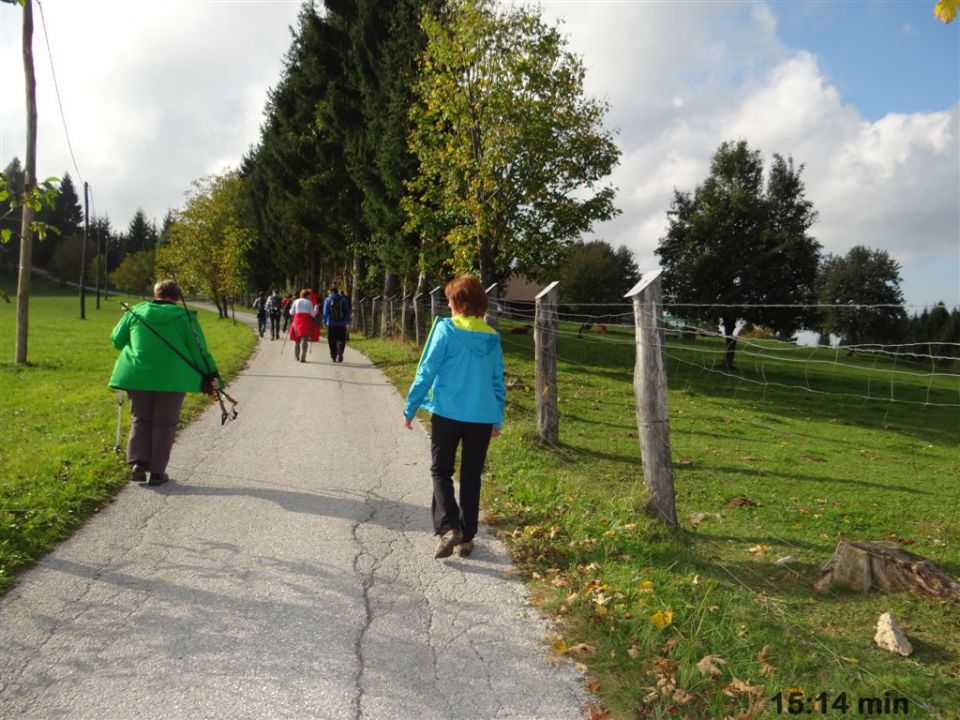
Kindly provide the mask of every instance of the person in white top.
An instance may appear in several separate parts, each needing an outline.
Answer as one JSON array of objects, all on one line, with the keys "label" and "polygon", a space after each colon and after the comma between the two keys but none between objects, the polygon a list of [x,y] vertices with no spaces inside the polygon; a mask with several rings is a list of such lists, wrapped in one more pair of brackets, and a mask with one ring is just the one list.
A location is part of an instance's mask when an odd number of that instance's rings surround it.
[{"label": "person in white top", "polygon": [[305,289],[300,292],[300,297],[292,302],[290,313],[292,317],[289,333],[289,337],[294,343],[295,360],[299,362],[306,362],[308,342],[319,340],[319,328],[315,321],[317,309],[310,299],[312,293],[311,289]]}]

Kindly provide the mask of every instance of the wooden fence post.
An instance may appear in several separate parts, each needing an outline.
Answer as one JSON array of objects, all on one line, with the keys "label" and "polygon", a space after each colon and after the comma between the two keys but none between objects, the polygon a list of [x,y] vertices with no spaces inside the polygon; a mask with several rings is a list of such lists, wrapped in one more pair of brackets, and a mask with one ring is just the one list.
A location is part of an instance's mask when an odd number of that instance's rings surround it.
[{"label": "wooden fence post", "polygon": [[556,367],[556,348],[558,317],[558,281],[554,281],[540,292],[536,297],[534,333],[537,430],[540,441],[545,444],[556,445],[559,439],[558,402]]},{"label": "wooden fence post", "polygon": [[634,308],[636,353],[634,384],[637,423],[642,455],[643,470],[648,496],[647,512],[669,526],[677,525],[669,430],[669,423],[662,312],[661,270],[644,273],[638,284],[624,296],[632,299]]},{"label": "wooden fence post", "polygon": [[442,293],[443,288],[439,286],[430,291],[431,325],[431,327],[436,318],[440,313],[440,301],[438,293]]},{"label": "wooden fence post", "polygon": [[358,330],[366,336],[366,325],[364,309],[365,297],[361,297],[358,302],[358,313],[353,317],[354,331]]},{"label": "wooden fence post", "polygon": [[[377,295],[371,300],[371,314],[370,337],[376,337],[379,335],[377,321],[377,316],[376,316],[378,301],[381,301],[382,306],[382,296]],[[381,316],[383,311],[381,306]]]},{"label": "wooden fence post", "polygon": [[498,320],[500,311],[499,302],[499,291],[498,284],[495,283],[486,289],[486,293],[488,298],[488,308],[485,316],[485,320],[488,325],[495,330],[499,331]]},{"label": "wooden fence post", "polygon": [[422,325],[423,315],[421,311],[421,305],[424,294],[420,293],[414,296],[413,301],[414,314],[415,342],[418,347],[421,347]]},{"label": "wooden fence post", "polygon": [[400,334],[401,342],[406,342],[408,333],[408,318],[410,307],[411,294],[409,293],[402,297],[401,303],[400,326]]}]

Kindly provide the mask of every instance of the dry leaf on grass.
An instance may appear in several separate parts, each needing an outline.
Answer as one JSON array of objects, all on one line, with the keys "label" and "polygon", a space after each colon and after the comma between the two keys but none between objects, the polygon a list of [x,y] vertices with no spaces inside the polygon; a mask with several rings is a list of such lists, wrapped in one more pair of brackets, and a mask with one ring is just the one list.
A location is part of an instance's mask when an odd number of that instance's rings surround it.
[{"label": "dry leaf on grass", "polygon": [[759,544],[749,548],[748,552],[752,554],[764,554],[770,550],[769,546],[761,545],[763,544]]},{"label": "dry leaf on grass", "polygon": [[714,678],[719,677],[722,673],[718,666],[728,664],[722,657],[715,655],[706,655],[697,663],[697,668],[704,677]]},{"label": "dry leaf on grass", "polygon": [[775,669],[769,662],[768,654],[771,648],[766,644],[758,654],[757,658],[760,665],[759,675],[762,677],[768,677],[774,674]]},{"label": "dry leaf on grass", "polygon": [[566,654],[581,659],[592,659],[596,657],[597,652],[595,647],[584,643],[580,643],[570,647],[566,650]]},{"label": "dry leaf on grass", "polygon": [[590,701],[584,705],[584,712],[588,720],[608,720],[611,716],[609,712],[604,708],[602,704],[596,701]]}]

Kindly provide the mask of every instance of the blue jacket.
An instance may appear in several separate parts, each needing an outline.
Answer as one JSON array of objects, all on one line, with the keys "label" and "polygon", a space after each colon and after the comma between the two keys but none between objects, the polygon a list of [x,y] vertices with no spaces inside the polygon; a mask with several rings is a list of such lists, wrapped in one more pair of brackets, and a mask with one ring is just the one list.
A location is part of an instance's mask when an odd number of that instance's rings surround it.
[{"label": "blue jacket", "polygon": [[432,328],[418,366],[416,376],[408,392],[404,413],[406,419],[412,419],[419,408],[452,420],[476,423],[489,423],[499,430],[503,419],[505,400],[504,365],[499,333],[493,331],[478,318],[471,318],[460,325],[485,328],[481,331],[457,327],[457,322],[450,318],[437,318]]},{"label": "blue jacket", "polygon": [[[322,314],[322,318],[323,324],[329,327],[347,327],[350,322],[350,301],[345,295],[337,294],[328,297],[324,300]],[[330,309],[331,305],[334,300],[342,303],[344,318],[342,321],[333,320],[330,316]]]}]

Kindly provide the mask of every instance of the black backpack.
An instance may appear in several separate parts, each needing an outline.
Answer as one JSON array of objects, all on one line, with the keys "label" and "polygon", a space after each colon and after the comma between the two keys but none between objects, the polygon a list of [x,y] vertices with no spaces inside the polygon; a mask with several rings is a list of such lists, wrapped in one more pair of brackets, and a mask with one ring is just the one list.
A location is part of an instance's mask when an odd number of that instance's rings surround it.
[{"label": "black backpack", "polygon": [[344,304],[344,296],[332,296],[330,306],[328,312],[329,320],[336,322],[342,322],[345,318]]}]

